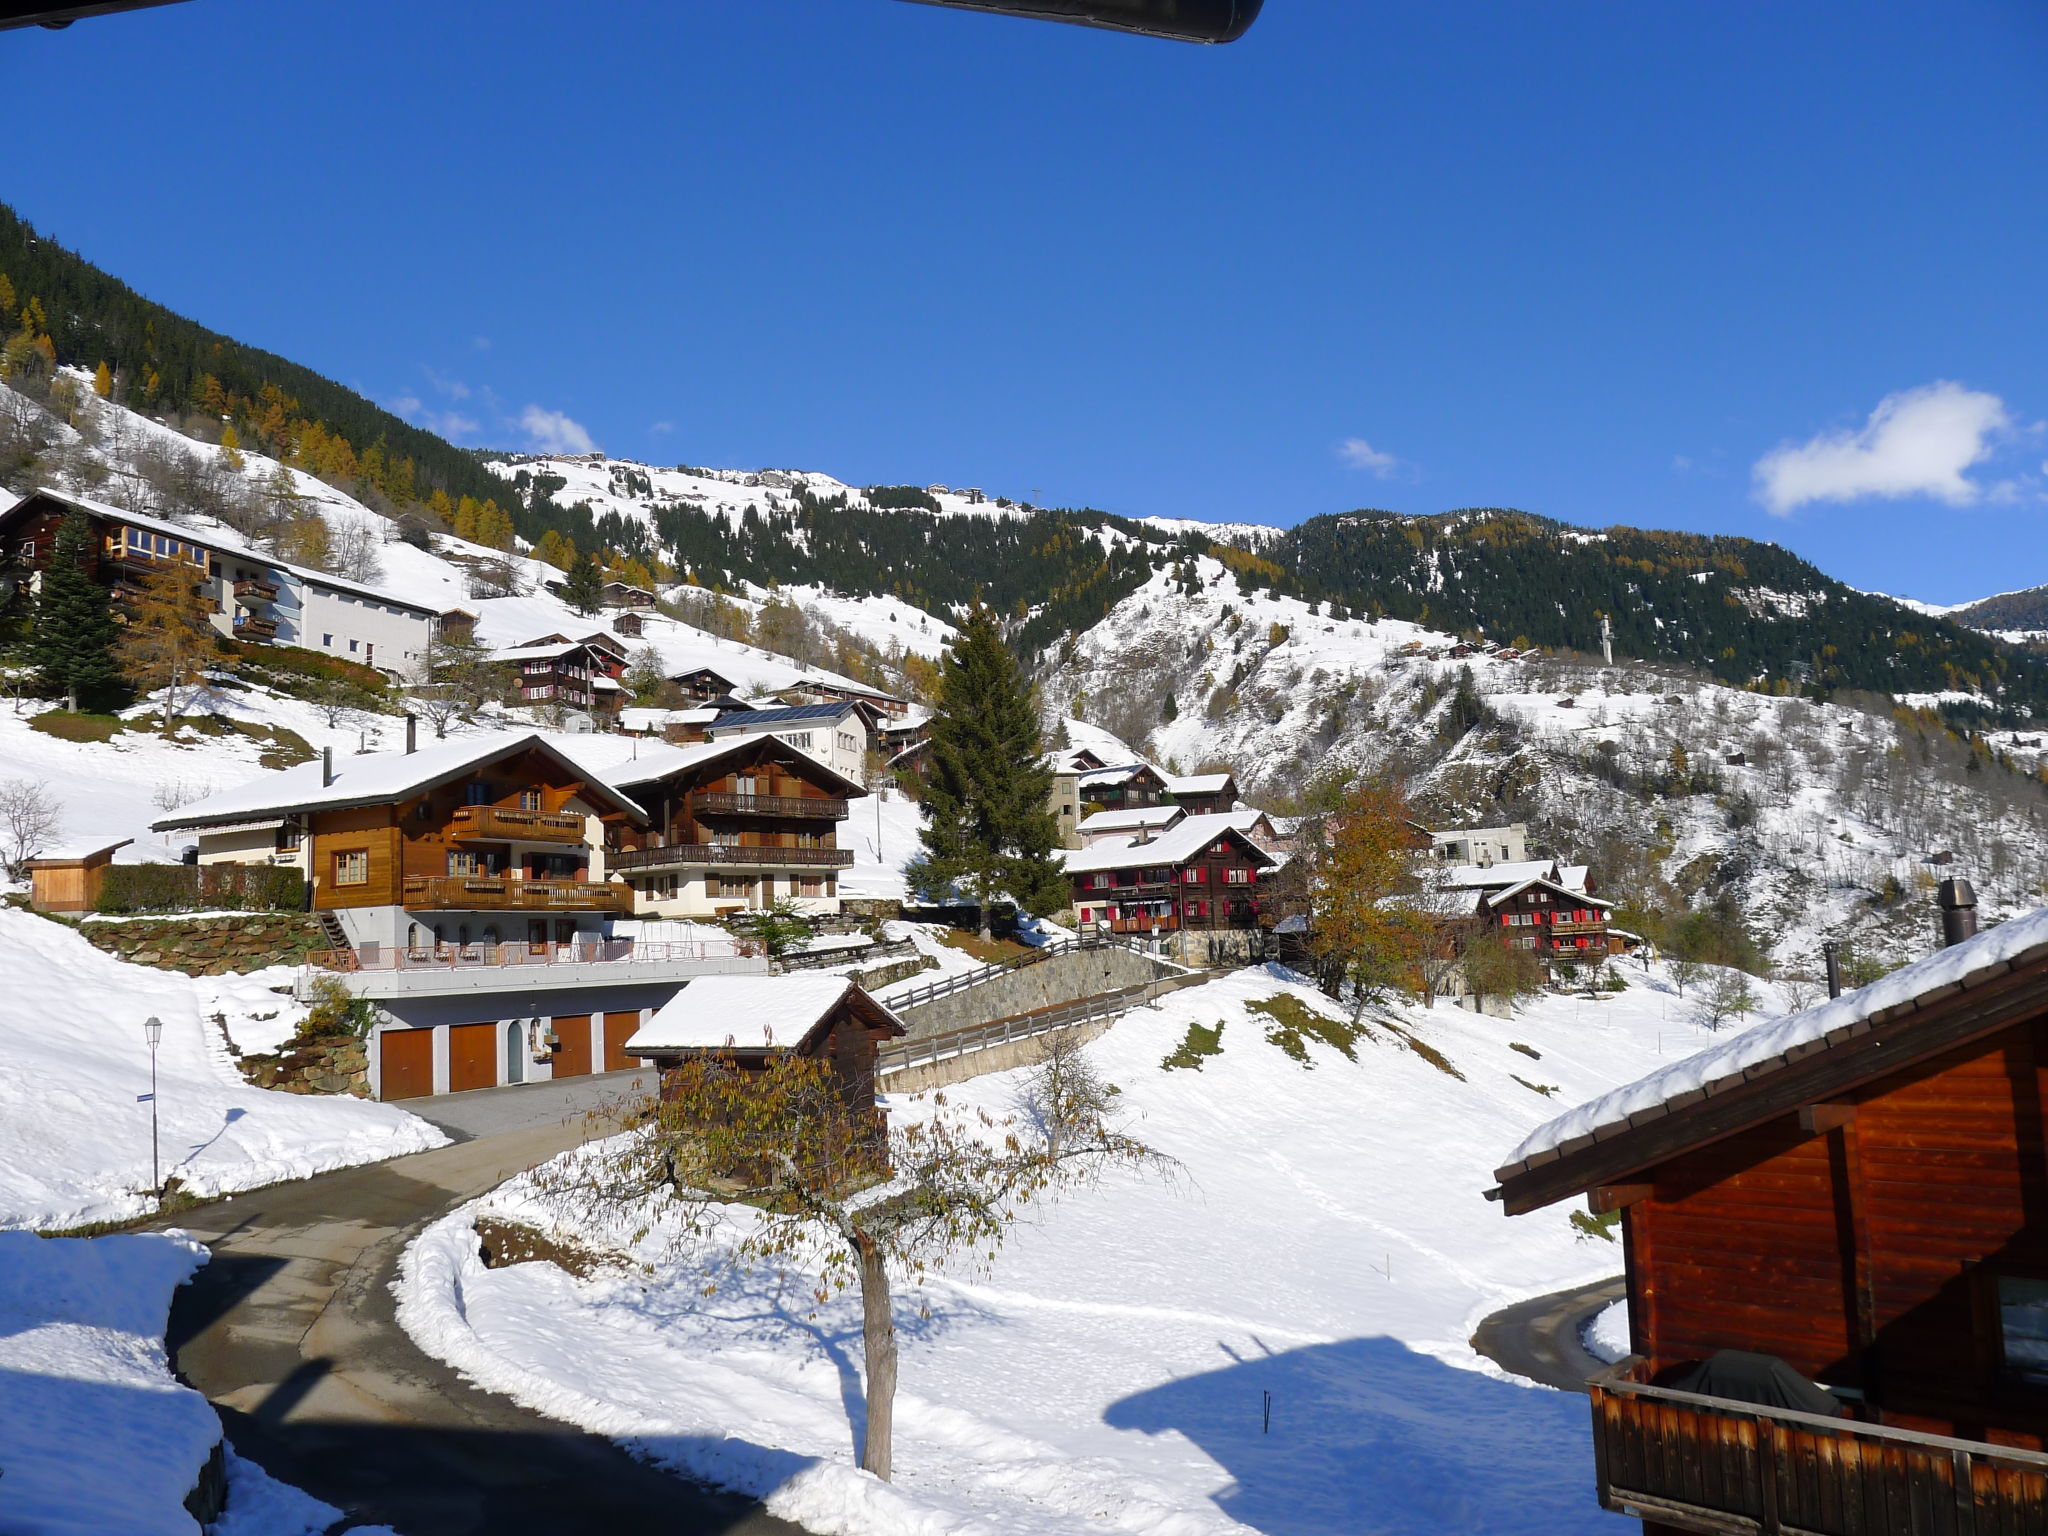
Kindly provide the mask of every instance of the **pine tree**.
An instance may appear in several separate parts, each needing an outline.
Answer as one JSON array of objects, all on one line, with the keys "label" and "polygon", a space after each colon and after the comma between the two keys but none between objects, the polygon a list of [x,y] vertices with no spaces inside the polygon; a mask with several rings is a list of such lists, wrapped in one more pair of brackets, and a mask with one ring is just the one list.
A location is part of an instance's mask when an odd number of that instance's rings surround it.
[{"label": "pine tree", "polygon": [[920,835],[925,849],[910,870],[914,886],[933,897],[948,887],[965,887],[979,903],[982,933],[989,933],[992,901],[1005,892],[1028,911],[1043,913],[1066,907],[1070,888],[1053,852],[1059,841],[1056,820],[1048,805],[1053,775],[1045,762],[1035,690],[1004,643],[995,616],[977,602],[944,663],[930,739],[930,777],[923,796],[927,819]]},{"label": "pine tree", "polygon": [[593,556],[571,568],[561,591],[562,597],[577,613],[586,617],[595,615],[603,605],[604,574]]},{"label": "pine tree", "polygon": [[42,573],[24,654],[36,671],[41,687],[65,697],[70,710],[106,708],[119,701],[122,677],[112,653],[117,632],[109,594],[87,571],[93,541],[89,523],[83,513],[71,512],[59,527],[49,567]]}]

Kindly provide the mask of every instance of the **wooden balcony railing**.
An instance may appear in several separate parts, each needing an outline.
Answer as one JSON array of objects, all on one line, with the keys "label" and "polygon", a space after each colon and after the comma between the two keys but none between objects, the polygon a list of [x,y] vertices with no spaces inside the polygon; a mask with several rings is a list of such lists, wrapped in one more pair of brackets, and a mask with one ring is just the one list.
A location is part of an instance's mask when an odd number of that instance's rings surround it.
[{"label": "wooden balcony railing", "polygon": [[1617,1367],[1591,1385],[1596,1478],[1603,1507],[1675,1528],[1718,1536],[2011,1536],[2048,1530],[2048,1455],[1674,1391],[1632,1381]]},{"label": "wooden balcony railing", "polygon": [[631,915],[634,892],[623,883],[558,880],[521,880],[495,876],[407,877],[403,881],[402,904],[409,909],[432,911],[492,911],[496,910],[594,912]]},{"label": "wooden balcony railing", "polygon": [[586,818],[580,813],[552,813],[487,806],[465,806],[456,808],[451,819],[451,835],[458,840],[492,840],[552,843],[582,843],[585,839]]},{"label": "wooden balcony railing", "polygon": [[254,579],[237,580],[233,585],[233,592],[238,599],[266,603],[275,603],[281,593],[275,584]]},{"label": "wooden balcony railing", "polygon": [[1605,920],[1598,920],[1583,922],[1572,920],[1559,920],[1547,925],[1551,931],[1562,936],[1595,935],[1604,935],[1607,928]]},{"label": "wooden balcony railing", "polygon": [[765,817],[843,820],[848,816],[848,802],[842,798],[743,795],[718,792],[700,792],[688,796],[687,804],[693,815],[744,815]]},{"label": "wooden balcony railing", "polygon": [[266,640],[275,638],[279,631],[279,625],[275,620],[243,613],[236,616],[233,625],[235,635],[252,635]]},{"label": "wooden balcony railing", "polygon": [[799,866],[813,868],[846,868],[854,864],[853,850],[830,847],[741,846],[717,844],[688,843],[655,848],[610,852],[606,859],[607,868],[617,873],[632,870],[664,870],[713,865],[724,866]]}]

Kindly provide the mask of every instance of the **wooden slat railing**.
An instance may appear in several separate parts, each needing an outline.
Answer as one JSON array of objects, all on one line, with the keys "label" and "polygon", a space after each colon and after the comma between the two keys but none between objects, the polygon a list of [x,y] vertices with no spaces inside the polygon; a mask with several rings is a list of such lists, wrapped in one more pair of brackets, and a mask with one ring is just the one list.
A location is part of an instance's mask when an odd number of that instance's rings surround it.
[{"label": "wooden slat railing", "polygon": [[451,834],[460,840],[483,839],[553,843],[582,843],[585,839],[586,818],[580,813],[568,812],[553,813],[491,806],[462,806],[455,809],[451,818]]},{"label": "wooden slat railing", "polygon": [[1590,1384],[1599,1501],[1608,1509],[1686,1530],[1729,1536],[2011,1536],[2048,1531],[2048,1455],[1686,1393],[1632,1381],[1619,1366]]},{"label": "wooden slat railing", "polygon": [[721,792],[698,792],[688,796],[687,805],[694,815],[746,815],[763,817],[844,820],[848,814],[848,802],[843,798],[744,795]]},{"label": "wooden slat railing", "polygon": [[606,867],[613,872],[704,866],[793,866],[825,869],[850,867],[854,861],[854,850],[831,847],[756,846],[692,843],[607,853]]}]

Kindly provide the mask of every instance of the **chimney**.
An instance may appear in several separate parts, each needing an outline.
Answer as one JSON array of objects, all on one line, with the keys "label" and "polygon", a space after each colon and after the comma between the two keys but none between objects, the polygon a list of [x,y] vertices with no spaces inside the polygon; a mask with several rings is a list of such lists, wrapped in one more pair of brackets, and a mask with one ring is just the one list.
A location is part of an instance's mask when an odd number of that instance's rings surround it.
[{"label": "chimney", "polygon": [[332,764],[332,747],[323,747],[321,754],[322,788],[330,787],[334,779]]},{"label": "chimney", "polygon": [[1944,947],[1959,944],[1975,936],[1978,930],[1975,893],[1969,882],[1958,877],[1951,877],[1940,882],[1937,894],[1938,903],[1941,910],[1942,940]]},{"label": "chimney", "polygon": [[1842,990],[1842,982],[1840,962],[1840,945],[1834,941],[1826,941],[1822,947],[1825,967],[1828,996],[1832,999],[1840,997]]},{"label": "chimney", "polygon": [[405,753],[410,756],[416,751],[417,743],[417,719],[412,713],[406,713],[405,718]]}]

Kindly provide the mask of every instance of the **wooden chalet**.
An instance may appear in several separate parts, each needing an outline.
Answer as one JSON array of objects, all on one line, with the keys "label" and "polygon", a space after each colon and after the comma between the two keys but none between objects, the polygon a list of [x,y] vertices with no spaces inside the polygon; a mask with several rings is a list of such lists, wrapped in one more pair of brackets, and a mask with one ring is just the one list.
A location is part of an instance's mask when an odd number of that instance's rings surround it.
[{"label": "wooden chalet", "polygon": [[1564,866],[1553,860],[1456,866],[1444,878],[1452,892],[1469,893],[1480,928],[1500,935],[1511,947],[1533,951],[1548,964],[1600,964],[1617,945],[1608,928],[1613,904],[1590,893],[1590,872],[1583,866]]},{"label": "wooden chalet", "polygon": [[1160,805],[1168,800],[1166,777],[1147,763],[1133,763],[1085,770],[1078,774],[1077,792],[1083,807],[1082,816],[1096,810],[1114,810]]},{"label": "wooden chalet", "polygon": [[[2007,1536],[2048,1531],[2048,1068],[2048,910],[1965,940],[1855,993],[1753,1029],[1550,1122],[1518,1147],[1494,1192],[1513,1216],[1584,1194],[1597,1214],[1620,1212],[1633,1354],[1593,1383],[1594,1471],[1602,1505],[1643,1519],[1646,1531],[1751,1536]],[[1947,883],[1951,925],[1962,936],[1967,888]],[[1791,1382],[1789,1394],[1755,1389],[1771,1372]]]},{"label": "wooden chalet", "polygon": [[616,580],[606,581],[602,588],[602,600],[605,606],[613,608],[650,610],[656,607],[657,595],[651,590]]},{"label": "wooden chalet", "polygon": [[624,647],[610,635],[597,634],[579,640],[553,633],[497,653],[495,659],[512,671],[507,693],[510,703],[531,706],[559,706],[605,716],[616,715],[627,695],[621,679],[626,660]]},{"label": "wooden chalet", "polygon": [[1236,808],[1240,791],[1233,774],[1227,771],[1190,776],[1168,776],[1165,780],[1165,793],[1170,803],[1180,806],[1191,814],[1227,814]]},{"label": "wooden chalet", "polygon": [[907,1033],[901,1020],[850,978],[812,975],[775,976],[705,976],[690,981],[625,1043],[624,1052],[654,1066],[666,1077],[691,1059],[710,1056],[731,1062],[744,1071],[762,1071],[786,1055],[828,1061],[848,1105],[874,1113],[877,1058],[881,1043]]},{"label": "wooden chalet", "polygon": [[1184,817],[1150,840],[1112,839],[1063,854],[1079,922],[1085,928],[1146,935],[1190,931],[1251,930],[1262,926],[1259,883],[1279,862],[1254,840],[1249,829],[1254,813]]},{"label": "wooden chalet", "polygon": [[677,674],[669,679],[691,698],[708,701],[724,696],[735,696],[739,686],[733,679],[705,666]]},{"label": "wooden chalet", "polygon": [[853,863],[853,851],[838,847],[837,829],[849,814],[849,800],[867,794],[861,783],[776,735],[762,734],[688,745],[651,748],[613,772],[613,782],[650,811],[647,831],[630,830],[609,866],[632,884],[642,912],[658,917],[697,918],[766,907],[790,899],[813,911],[839,911],[838,874]]}]

